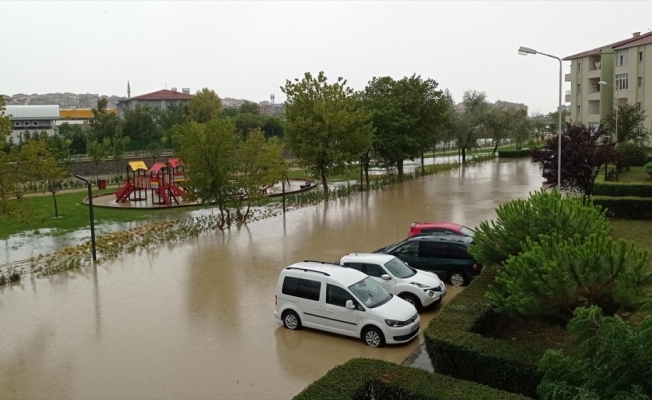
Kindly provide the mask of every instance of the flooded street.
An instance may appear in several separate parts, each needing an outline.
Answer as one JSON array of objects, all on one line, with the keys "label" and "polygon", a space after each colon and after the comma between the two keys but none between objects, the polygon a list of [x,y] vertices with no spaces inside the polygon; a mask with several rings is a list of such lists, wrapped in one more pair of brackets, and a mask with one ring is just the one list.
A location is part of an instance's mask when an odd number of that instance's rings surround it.
[{"label": "flooded street", "polygon": [[[111,263],[0,288],[0,398],[221,398],[288,399],[333,367],[355,357],[372,357],[400,363],[418,347],[422,338],[405,345],[373,349],[358,340],[313,330],[289,331],[273,318],[275,286],[281,268],[304,259],[335,261],[348,252],[370,251],[406,238],[410,222],[429,220],[452,221],[471,226],[495,216],[494,207],[512,198],[523,197],[542,186],[539,166],[525,159],[504,161],[494,160],[394,186],[388,190],[372,192],[294,211],[283,217],[264,219],[239,230],[210,234],[180,243],[168,244],[155,251],[126,255]],[[422,328],[436,315],[436,310],[422,312]],[[448,285],[448,301],[458,291]]]}]

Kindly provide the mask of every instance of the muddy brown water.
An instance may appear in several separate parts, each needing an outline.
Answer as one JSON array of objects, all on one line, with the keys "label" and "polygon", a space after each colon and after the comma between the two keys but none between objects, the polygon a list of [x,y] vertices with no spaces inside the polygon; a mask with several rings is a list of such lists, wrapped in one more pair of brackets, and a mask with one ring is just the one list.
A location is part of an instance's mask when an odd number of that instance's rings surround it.
[{"label": "muddy brown water", "polygon": [[[355,357],[370,357],[400,363],[418,347],[422,337],[406,345],[372,349],[357,340],[312,330],[288,331],[273,317],[275,284],[280,270],[291,263],[305,259],[335,261],[345,253],[369,251],[404,238],[413,220],[454,220],[472,226],[495,215],[494,208],[506,200],[524,196],[541,186],[540,168],[526,160],[502,162],[495,160],[396,186],[390,189],[331,202],[250,224],[241,230],[205,235],[195,239],[166,245],[157,250],[127,255],[107,265],[31,280],[0,289],[0,398],[250,398],[254,399],[289,398],[333,367]],[[422,328],[436,315],[436,310],[422,313]],[[459,291],[450,287],[447,302]]]}]

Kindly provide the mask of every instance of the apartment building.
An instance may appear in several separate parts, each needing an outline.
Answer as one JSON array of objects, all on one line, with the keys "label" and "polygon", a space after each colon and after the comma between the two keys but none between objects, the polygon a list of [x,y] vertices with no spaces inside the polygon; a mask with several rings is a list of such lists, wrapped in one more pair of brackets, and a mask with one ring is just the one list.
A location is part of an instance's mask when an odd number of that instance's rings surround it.
[{"label": "apartment building", "polygon": [[4,114],[8,116],[12,126],[12,131],[10,137],[17,143],[23,139],[23,135],[26,131],[39,133],[44,131],[49,135],[55,135],[55,125],[60,117],[59,105],[7,105]]},{"label": "apartment building", "polygon": [[[565,75],[565,81],[571,83],[571,90],[566,92],[566,102],[571,104],[570,109],[571,113],[567,120],[585,123],[590,126],[597,126],[609,114],[615,109],[616,102],[620,104],[633,104],[646,113],[645,128],[652,129],[652,32],[642,34],[636,31],[631,38],[569,56],[562,60],[571,62],[571,72]],[[612,86],[598,84],[603,81]]]}]

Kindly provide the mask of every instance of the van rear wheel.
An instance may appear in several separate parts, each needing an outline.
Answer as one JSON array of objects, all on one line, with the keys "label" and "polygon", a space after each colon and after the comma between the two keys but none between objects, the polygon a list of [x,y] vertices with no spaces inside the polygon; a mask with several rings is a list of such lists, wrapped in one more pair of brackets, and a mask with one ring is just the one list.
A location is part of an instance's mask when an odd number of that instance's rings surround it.
[{"label": "van rear wheel", "polygon": [[467,284],[468,284],[468,280],[465,274],[459,271],[453,271],[449,273],[448,278],[449,282],[454,286],[463,286]]},{"label": "van rear wheel", "polygon": [[294,311],[288,310],[283,313],[283,314],[282,318],[284,326],[288,329],[292,330],[296,330],[301,328],[301,322],[299,317]]}]

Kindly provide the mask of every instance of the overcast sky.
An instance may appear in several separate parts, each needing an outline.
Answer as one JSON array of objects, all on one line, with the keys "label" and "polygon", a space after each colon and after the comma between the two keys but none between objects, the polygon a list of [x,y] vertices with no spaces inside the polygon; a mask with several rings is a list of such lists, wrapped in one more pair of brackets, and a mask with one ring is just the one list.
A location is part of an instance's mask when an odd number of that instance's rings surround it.
[{"label": "overcast sky", "polygon": [[[300,77],[307,71],[315,73],[323,70],[329,78],[344,77],[354,89],[361,90],[372,77],[389,75],[397,79],[413,73],[438,81],[441,88],[449,88],[458,102],[466,89],[485,91],[490,101],[501,100],[526,103],[532,112],[555,110],[558,97],[558,62],[543,56],[518,56],[517,49],[521,45],[563,57],[630,37],[636,31],[647,32],[652,26],[652,2],[562,1],[458,2],[318,2],[314,1],[210,2],[0,2],[0,25],[2,29],[0,75],[0,94],[61,92],[90,93],[126,96],[127,79],[131,82],[132,96],[172,87],[189,87],[193,93],[204,86],[213,89],[221,96],[261,101],[275,93],[277,103],[284,100],[280,87],[288,79]],[[563,73],[569,73],[570,63],[564,62]]]}]

